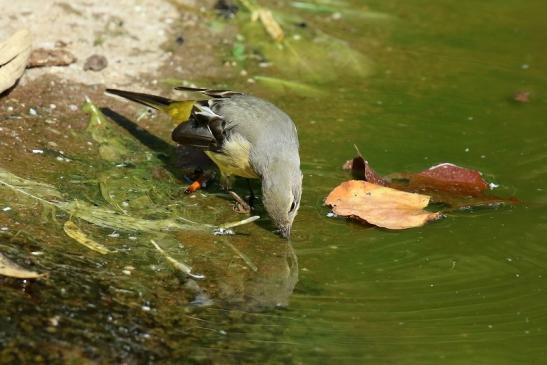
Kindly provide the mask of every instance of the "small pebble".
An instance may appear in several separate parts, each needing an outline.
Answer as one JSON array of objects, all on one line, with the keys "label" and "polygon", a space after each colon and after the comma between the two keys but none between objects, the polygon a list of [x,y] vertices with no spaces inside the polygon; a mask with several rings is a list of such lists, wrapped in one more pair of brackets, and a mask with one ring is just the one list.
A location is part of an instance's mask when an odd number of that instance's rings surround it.
[{"label": "small pebble", "polygon": [[39,149],[34,149],[33,148],[32,153],[37,154],[43,154],[44,152],[43,150]]},{"label": "small pebble", "polygon": [[29,114],[33,116],[36,116],[37,115],[37,111],[33,108],[30,108],[29,110]]},{"label": "small pebble", "polygon": [[85,62],[83,67],[84,71],[100,71],[107,67],[108,65],[108,61],[105,56],[95,54],[95,55],[90,56]]},{"label": "small pebble", "polygon": [[3,212],[10,211],[12,208],[8,206],[9,207],[5,207],[1,210],[5,211]]},{"label": "small pebble", "polygon": [[54,327],[57,327],[61,318],[59,315],[57,315],[50,318],[49,319],[50,324]]}]

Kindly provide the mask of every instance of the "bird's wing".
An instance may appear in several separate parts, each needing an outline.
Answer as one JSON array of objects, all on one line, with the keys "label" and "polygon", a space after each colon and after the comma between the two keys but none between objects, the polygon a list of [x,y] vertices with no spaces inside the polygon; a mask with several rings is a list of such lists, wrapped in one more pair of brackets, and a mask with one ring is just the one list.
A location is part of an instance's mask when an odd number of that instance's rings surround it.
[{"label": "bird's wing", "polygon": [[202,149],[209,150],[217,152],[221,152],[224,143],[229,134],[229,128],[227,126],[227,122],[222,115],[216,113],[211,109],[215,103],[215,99],[210,99],[196,102],[188,120],[179,124],[172,132],[172,140],[183,145],[188,145]]},{"label": "bird's wing", "polygon": [[235,95],[244,95],[243,93],[235,91],[229,90],[221,90],[201,88],[195,88],[191,87],[179,86],[180,87],[175,87],[175,90],[193,92],[197,92],[210,97],[215,98],[227,98],[231,97]]}]

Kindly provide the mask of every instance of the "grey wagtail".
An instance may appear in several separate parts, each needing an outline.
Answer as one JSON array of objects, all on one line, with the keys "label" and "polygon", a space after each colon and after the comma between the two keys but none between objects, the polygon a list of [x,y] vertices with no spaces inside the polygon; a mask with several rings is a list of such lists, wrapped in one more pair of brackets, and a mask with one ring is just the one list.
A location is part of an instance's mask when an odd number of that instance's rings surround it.
[{"label": "grey wagtail", "polygon": [[176,101],[159,96],[112,89],[106,89],[108,93],[120,96],[167,113],[175,122],[180,123],[172,132],[172,139],[179,144],[193,146],[203,150],[218,167],[228,189],[232,176],[261,179],[262,185],[262,198],[264,207],[284,238],[290,238],[291,227],[300,205],[302,186],[302,173],[300,169],[299,146],[297,131],[295,125],[289,116],[271,103],[256,97],[233,91],[183,87],[177,87],[176,90],[198,92],[204,96],[195,100]]}]

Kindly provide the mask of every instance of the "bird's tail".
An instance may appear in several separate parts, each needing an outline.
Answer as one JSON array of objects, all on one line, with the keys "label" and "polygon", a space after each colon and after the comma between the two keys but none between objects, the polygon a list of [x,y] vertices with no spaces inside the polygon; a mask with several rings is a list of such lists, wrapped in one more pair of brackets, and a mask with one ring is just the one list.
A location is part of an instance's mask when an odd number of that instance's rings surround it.
[{"label": "bird's tail", "polygon": [[175,121],[180,122],[187,121],[189,118],[193,107],[196,101],[192,100],[178,101],[155,95],[147,94],[115,89],[106,89],[106,92],[110,94],[116,95],[141,104],[164,112],[171,116]]}]

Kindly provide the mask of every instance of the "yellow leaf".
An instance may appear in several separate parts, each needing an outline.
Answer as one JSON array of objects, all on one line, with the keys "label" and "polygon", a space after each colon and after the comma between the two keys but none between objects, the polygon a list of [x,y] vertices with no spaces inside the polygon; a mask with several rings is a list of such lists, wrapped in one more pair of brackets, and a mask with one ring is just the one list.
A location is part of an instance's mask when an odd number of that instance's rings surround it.
[{"label": "yellow leaf", "polygon": [[373,225],[390,229],[404,229],[422,226],[429,221],[439,219],[442,215],[438,212],[430,212],[423,210],[429,203],[430,197],[425,195],[409,193],[358,180],[352,180],[343,183],[334,189],[328,196],[325,203],[331,206],[336,215],[357,217]]},{"label": "yellow leaf", "polygon": [[268,34],[277,42],[283,41],[284,34],[283,30],[279,24],[274,18],[272,12],[269,10],[264,8],[260,8],[253,13],[252,16],[253,21],[258,18],[260,20]]},{"label": "yellow leaf", "polygon": [[91,239],[87,237],[87,235],[79,229],[79,227],[71,221],[66,221],[63,227],[66,234],[84,246],[94,251],[104,254],[110,253],[111,251],[103,245],[98,243]]}]

